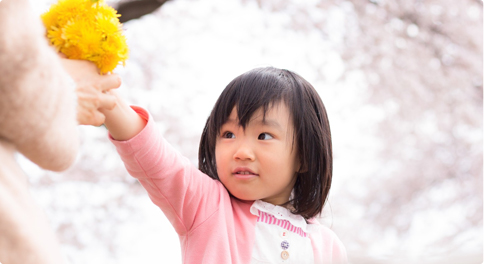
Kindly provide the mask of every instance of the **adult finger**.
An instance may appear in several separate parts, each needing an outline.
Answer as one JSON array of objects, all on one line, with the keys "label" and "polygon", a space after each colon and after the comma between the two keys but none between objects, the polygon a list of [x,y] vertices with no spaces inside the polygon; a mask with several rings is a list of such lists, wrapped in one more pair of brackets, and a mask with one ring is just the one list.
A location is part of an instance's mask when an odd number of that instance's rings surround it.
[{"label": "adult finger", "polygon": [[116,74],[107,74],[109,75],[104,75],[100,76],[98,83],[98,86],[101,91],[108,91],[115,88],[119,88],[121,84],[121,78]]}]

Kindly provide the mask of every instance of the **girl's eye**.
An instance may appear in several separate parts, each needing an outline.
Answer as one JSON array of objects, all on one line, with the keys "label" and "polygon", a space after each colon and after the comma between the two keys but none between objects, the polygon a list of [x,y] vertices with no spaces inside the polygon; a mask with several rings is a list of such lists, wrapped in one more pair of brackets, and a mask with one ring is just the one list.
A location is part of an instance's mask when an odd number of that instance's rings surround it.
[{"label": "girl's eye", "polygon": [[223,133],[222,137],[225,138],[235,138],[235,135],[231,132],[226,132],[224,133]]},{"label": "girl's eye", "polygon": [[261,133],[258,137],[259,140],[264,140],[273,139],[273,138],[270,134],[266,133]]}]

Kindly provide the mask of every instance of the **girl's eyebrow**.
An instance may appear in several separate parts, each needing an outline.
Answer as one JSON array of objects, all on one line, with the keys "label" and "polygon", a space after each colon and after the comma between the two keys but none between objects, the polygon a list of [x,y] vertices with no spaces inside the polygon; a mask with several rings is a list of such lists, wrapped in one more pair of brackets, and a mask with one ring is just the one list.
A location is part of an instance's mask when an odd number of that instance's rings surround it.
[{"label": "girl's eyebrow", "polygon": [[238,121],[232,118],[231,118],[227,119],[227,121],[223,124],[237,124],[238,126]]},{"label": "girl's eyebrow", "polygon": [[274,128],[282,131],[282,127],[279,122],[276,121],[278,120],[271,119],[267,119],[263,118],[265,119],[255,121],[255,123],[259,125],[272,127]]},{"label": "girl's eyebrow", "polygon": [[[278,130],[282,131],[283,129],[281,125],[278,121],[273,119],[269,119],[263,118],[264,119],[256,120],[258,119],[250,121],[253,122],[254,122],[255,125],[266,126],[268,126]],[[238,120],[238,119],[229,118],[223,125],[235,125],[239,126],[240,124]]]}]

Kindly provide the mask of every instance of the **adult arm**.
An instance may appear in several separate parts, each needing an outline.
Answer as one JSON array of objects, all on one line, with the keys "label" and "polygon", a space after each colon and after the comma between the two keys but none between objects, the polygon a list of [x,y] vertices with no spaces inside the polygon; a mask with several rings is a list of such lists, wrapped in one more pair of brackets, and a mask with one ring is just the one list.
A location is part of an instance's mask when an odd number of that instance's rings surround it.
[{"label": "adult arm", "polygon": [[101,125],[104,121],[104,115],[98,110],[103,109],[112,109],[115,105],[115,97],[105,92],[120,86],[121,80],[117,74],[100,75],[98,69],[92,62],[60,58],[47,43],[44,29],[39,18],[32,13],[28,5],[28,1],[23,0],[19,1],[6,0],[0,3],[0,70],[0,136],[14,143],[19,151],[35,163],[46,169],[59,171],[68,167],[74,159],[78,142],[75,124],[90,125]]},{"label": "adult arm", "polygon": [[11,142],[16,146],[17,150],[42,168],[57,171],[63,170],[72,164],[75,159],[79,143],[77,130],[75,85],[63,67],[55,51],[48,45],[40,19],[34,14],[30,8],[28,0],[2,0],[0,6],[0,137]]}]

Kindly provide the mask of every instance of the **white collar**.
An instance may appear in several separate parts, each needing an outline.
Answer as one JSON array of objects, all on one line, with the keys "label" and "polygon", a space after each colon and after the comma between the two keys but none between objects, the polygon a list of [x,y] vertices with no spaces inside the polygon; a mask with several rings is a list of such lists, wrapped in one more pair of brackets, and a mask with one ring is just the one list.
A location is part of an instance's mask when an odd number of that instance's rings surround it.
[{"label": "white collar", "polygon": [[300,215],[296,215],[290,212],[287,208],[280,206],[271,204],[260,200],[256,200],[251,206],[250,211],[253,215],[259,216],[259,212],[264,212],[269,214],[280,220],[285,220],[289,221],[292,225],[296,227],[300,227],[304,232],[307,232],[307,224],[305,218]]}]

